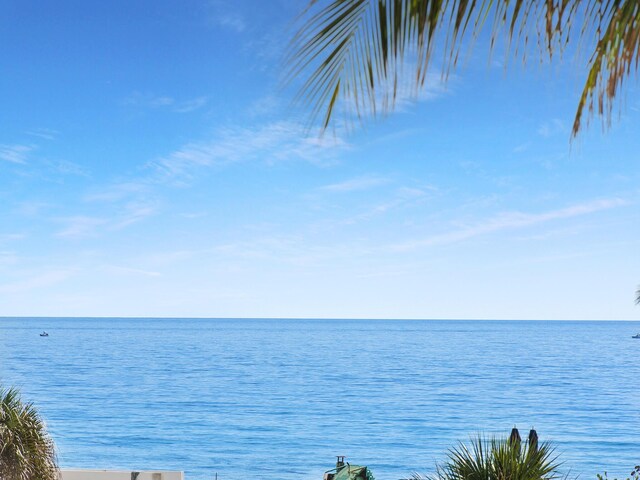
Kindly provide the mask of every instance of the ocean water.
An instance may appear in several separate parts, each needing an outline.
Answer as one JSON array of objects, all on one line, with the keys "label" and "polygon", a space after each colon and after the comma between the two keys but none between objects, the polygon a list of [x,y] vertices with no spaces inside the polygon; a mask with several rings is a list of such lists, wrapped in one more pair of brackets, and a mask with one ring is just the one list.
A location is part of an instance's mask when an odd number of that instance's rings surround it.
[{"label": "ocean water", "polygon": [[[24,319],[0,318],[0,384],[18,386],[40,409],[57,444],[62,467],[185,470],[187,479],[220,479],[321,480],[324,471],[333,467],[336,455],[345,455],[350,462],[369,465],[378,480],[399,480],[414,472],[431,473],[453,445],[479,433],[505,435],[517,424],[524,437],[533,425],[542,440],[553,441],[568,473],[592,480],[599,471],[625,478],[640,459],[640,341],[630,337],[640,330],[639,322],[568,322],[261,320],[130,319]],[[47,339],[38,336],[43,329],[51,333]]]}]

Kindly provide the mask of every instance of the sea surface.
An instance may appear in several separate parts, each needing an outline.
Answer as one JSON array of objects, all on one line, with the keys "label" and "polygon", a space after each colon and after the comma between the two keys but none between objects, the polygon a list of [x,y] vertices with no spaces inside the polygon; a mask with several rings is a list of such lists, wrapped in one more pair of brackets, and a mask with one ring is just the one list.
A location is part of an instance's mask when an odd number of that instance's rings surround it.
[{"label": "sea surface", "polygon": [[[323,472],[333,467],[336,455],[346,455],[348,461],[369,466],[377,480],[399,480],[414,472],[433,473],[436,463],[444,460],[449,448],[478,434],[507,435],[515,424],[524,437],[533,425],[542,441],[553,441],[569,475],[593,480],[598,472],[625,479],[640,459],[640,341],[630,337],[640,330],[640,322],[433,321],[121,319],[4,318],[0,320],[0,384],[17,386],[40,409],[58,446],[62,467],[184,470],[187,480],[218,479],[322,480]],[[45,329],[50,337],[38,336]]]}]

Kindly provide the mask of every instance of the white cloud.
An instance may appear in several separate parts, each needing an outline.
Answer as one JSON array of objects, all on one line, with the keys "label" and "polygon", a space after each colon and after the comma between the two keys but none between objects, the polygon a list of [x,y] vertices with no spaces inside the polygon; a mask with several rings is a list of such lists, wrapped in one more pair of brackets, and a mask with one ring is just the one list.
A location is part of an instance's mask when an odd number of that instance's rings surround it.
[{"label": "white cloud", "polygon": [[567,130],[563,122],[559,119],[553,119],[549,121],[542,124],[538,129],[537,133],[541,136],[547,138],[553,136],[557,134],[566,133]]},{"label": "white cloud", "polygon": [[427,191],[434,191],[437,189],[429,187],[425,190],[413,187],[400,187],[394,193],[393,198],[383,202],[379,202],[363,212],[341,221],[337,224],[349,225],[347,224],[355,224],[359,222],[369,220],[375,217],[386,214],[387,212],[415,205],[427,196]]},{"label": "white cloud", "polygon": [[[505,230],[523,228],[548,222],[570,218],[628,205],[628,202],[618,198],[613,198],[579,204],[564,208],[536,214],[527,214],[519,212],[504,213],[472,226],[421,239],[399,244],[380,244],[370,243],[362,240],[319,243],[312,239],[317,238],[316,233],[309,235],[303,231],[286,234],[275,231],[267,231],[263,234],[252,233],[244,239],[215,245],[197,250],[181,250],[149,254],[142,259],[143,268],[131,267],[132,271],[123,273],[157,276],[158,270],[176,264],[215,258],[220,258],[219,266],[224,265],[229,268],[244,269],[249,264],[257,260],[275,260],[284,264],[302,266],[322,266],[343,259],[353,259],[357,257],[379,258],[381,254],[398,253],[432,246],[452,244],[480,236]],[[398,198],[385,204],[381,204],[361,216],[370,216],[381,214],[410,202],[420,201],[428,192],[420,193],[419,189],[411,189],[411,192],[397,193]]]},{"label": "white cloud", "polygon": [[86,195],[84,199],[90,202],[98,201],[111,202],[119,201],[132,196],[142,194],[148,193],[150,189],[149,185],[147,183],[139,181],[132,181],[128,182],[114,183],[99,191]]},{"label": "white cloud", "polygon": [[65,224],[64,228],[56,233],[56,237],[71,238],[86,237],[95,235],[97,228],[102,226],[108,223],[106,219],[102,218],[79,215],[69,217],[59,218],[57,222]]},{"label": "white cloud", "polygon": [[210,250],[177,250],[166,252],[154,253],[147,256],[148,262],[156,266],[164,267],[165,266],[186,261],[201,253],[211,254]]},{"label": "white cloud", "polygon": [[50,203],[38,201],[27,201],[19,204],[15,211],[21,215],[29,216],[33,216],[37,215],[43,211],[51,208],[54,206]]},{"label": "white cloud", "polygon": [[63,217],[56,219],[57,223],[61,223],[65,226],[54,235],[63,238],[79,238],[96,236],[106,230],[120,230],[131,225],[139,222],[156,213],[157,209],[156,206],[148,202],[137,202],[133,201],[122,206],[120,211],[116,212],[109,217],[104,216],[98,217],[82,215]]},{"label": "white cloud", "polygon": [[26,292],[52,286],[52,285],[60,283],[72,276],[75,271],[68,269],[54,269],[34,275],[26,279],[3,284],[0,284],[0,293],[13,293]]},{"label": "white cloud", "polygon": [[201,96],[193,99],[177,103],[173,111],[180,113],[188,113],[199,109],[205,106],[209,102],[209,98],[205,96]]},{"label": "white cloud", "polygon": [[518,145],[513,148],[512,152],[516,154],[521,153],[529,149],[531,145],[531,142],[526,142]]},{"label": "white cloud", "polygon": [[88,170],[84,167],[76,163],[62,160],[63,161],[49,160],[44,160],[43,163],[51,170],[58,174],[65,175],[72,175],[84,177],[90,177]]},{"label": "white cloud", "polygon": [[[398,75],[398,81],[396,85],[391,82],[382,83],[377,86],[375,97],[375,113],[379,115],[385,111],[406,112],[418,103],[432,101],[440,98],[451,92],[450,85],[457,81],[457,77],[453,74],[445,81],[441,74],[427,73],[423,87],[416,85],[414,65],[408,63]],[[333,118],[338,119],[347,111],[347,119],[351,114],[358,116],[358,107],[353,97],[343,97],[343,102],[339,107],[338,114],[334,113]],[[359,101],[359,108],[360,116],[364,118],[374,116],[374,112],[368,102],[367,98],[360,96]]]},{"label": "white cloud", "polygon": [[203,218],[209,215],[207,212],[187,212],[179,214],[180,217],[191,220],[194,219]]},{"label": "white cloud", "polygon": [[217,25],[234,31],[238,33],[244,32],[247,26],[244,17],[237,13],[225,13],[212,19],[213,23]]},{"label": "white cloud", "polygon": [[148,217],[156,213],[157,210],[155,206],[148,203],[141,203],[131,202],[125,206],[125,213],[111,225],[111,229],[118,230],[126,227],[143,220]]},{"label": "white cloud", "polygon": [[455,243],[479,236],[505,230],[527,227],[555,220],[571,218],[627,205],[628,201],[618,198],[598,200],[538,214],[530,214],[519,212],[509,212],[498,215],[482,223],[468,227],[412,241],[400,243],[392,246],[390,250],[399,251],[408,251],[413,249],[439,245],[445,245]]},{"label": "white cloud", "polygon": [[151,277],[157,277],[161,276],[161,273],[155,271],[151,271],[147,270],[128,267],[119,266],[115,265],[108,265],[103,268],[109,273],[121,275],[129,275]]},{"label": "white cloud", "polygon": [[165,95],[157,95],[150,93],[135,92],[123,100],[123,105],[142,109],[166,109],[178,113],[187,113],[195,111],[207,105],[209,101],[209,96],[201,96],[185,100],[179,100],[171,96]]},{"label": "white cloud", "polygon": [[396,93],[396,108],[401,109],[405,106],[418,102],[431,101],[439,98],[450,92],[449,85],[453,82],[457,81],[457,77],[453,74],[445,81],[440,73],[428,73],[425,78],[424,86],[416,88],[413,71],[411,75],[403,75],[400,80]]},{"label": "white cloud", "polygon": [[55,140],[59,133],[58,131],[52,129],[44,128],[33,129],[25,132],[28,135],[34,136],[42,139],[49,140]]},{"label": "white cloud", "polygon": [[358,191],[371,189],[389,183],[389,179],[371,176],[366,176],[362,177],[359,177],[337,183],[326,185],[319,188],[321,190],[329,192],[337,192],[337,193]]},{"label": "white cloud", "polygon": [[226,2],[219,0],[210,0],[206,5],[206,21],[209,26],[214,27],[219,27],[239,33],[245,32],[247,25],[245,18],[241,13],[234,9],[232,10],[233,2]]},{"label": "white cloud", "polygon": [[24,239],[26,235],[22,233],[3,233],[5,234],[0,234],[0,244],[10,242],[16,241]]},{"label": "white cloud", "polygon": [[189,143],[149,165],[157,171],[159,176],[157,180],[163,181],[184,182],[190,180],[198,168],[227,165],[235,162],[260,161],[270,164],[286,161],[302,161],[322,165],[334,162],[336,150],[347,148],[347,144],[339,137],[322,137],[310,135],[301,124],[283,121],[261,125],[251,128],[228,128],[220,130],[211,140]]},{"label": "white cloud", "polygon": [[0,267],[5,267],[9,266],[13,267],[19,263],[19,257],[15,252],[11,251],[0,251]]},{"label": "white cloud", "polygon": [[31,145],[21,145],[17,144],[13,145],[4,145],[0,144],[0,160],[12,163],[19,164],[25,164],[27,160],[29,153],[35,149],[35,147]]},{"label": "white cloud", "polygon": [[257,117],[274,114],[274,112],[279,112],[282,107],[282,100],[274,95],[268,95],[258,99],[252,103],[248,109],[248,114],[253,117]]},{"label": "white cloud", "polygon": [[[52,175],[66,175],[89,176],[85,168],[73,162],[62,160],[47,158],[42,155],[32,158],[34,152],[40,148],[37,144],[0,144],[0,160],[19,165],[25,165],[29,164],[30,169],[24,171],[30,176],[37,175],[48,181],[55,181]],[[27,132],[29,134],[45,138],[47,134],[35,134]]]},{"label": "white cloud", "polygon": [[163,95],[156,95],[149,93],[134,92],[128,97],[123,100],[123,105],[144,108],[157,108],[170,106],[175,103],[175,99],[171,97]]}]

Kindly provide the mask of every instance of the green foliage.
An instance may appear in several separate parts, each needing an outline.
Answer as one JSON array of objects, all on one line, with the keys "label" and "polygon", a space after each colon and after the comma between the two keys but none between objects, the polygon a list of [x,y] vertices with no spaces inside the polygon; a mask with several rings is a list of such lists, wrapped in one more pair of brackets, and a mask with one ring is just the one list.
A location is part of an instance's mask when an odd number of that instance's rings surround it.
[{"label": "green foliage", "polygon": [[437,466],[435,476],[425,476],[416,473],[408,480],[550,480],[567,477],[559,473],[560,464],[557,460],[554,450],[548,443],[543,443],[532,449],[528,443],[512,442],[506,439],[476,437],[469,444],[461,443],[449,451],[447,460],[442,464]]},{"label": "green foliage", "polygon": [[500,35],[504,35],[514,54],[526,59],[529,45],[537,45],[542,56],[550,58],[561,52],[570,41],[596,46],[588,61],[588,72],[576,111],[573,128],[574,136],[580,130],[586,108],[589,113],[596,111],[610,121],[613,100],[623,82],[638,66],[640,59],[640,8],[637,0],[333,0],[308,0],[309,6],[302,15],[302,24],[292,41],[292,46],[288,59],[288,80],[301,79],[302,86],[296,100],[311,111],[311,121],[322,118],[322,127],[327,128],[339,102],[349,116],[362,116],[390,110],[399,96],[404,96],[401,78],[402,63],[415,63],[415,91],[424,86],[435,49],[443,51],[442,76],[445,80],[452,68],[456,66],[465,37],[477,38],[487,24],[491,24],[492,38],[490,46],[491,51]]},{"label": "green foliage", "polygon": [[[636,465],[630,474],[630,476],[625,480],[640,480],[640,465]],[[598,480],[609,480],[606,472],[605,471],[603,475],[599,474],[596,475]],[[616,480],[618,479],[613,479]]]},{"label": "green foliage", "polygon": [[[630,476],[625,480],[640,480],[640,465],[636,465],[630,474]],[[609,480],[606,472],[605,471],[603,475],[599,474],[596,475],[598,480]],[[613,479],[616,480],[618,479]]]},{"label": "green foliage", "polygon": [[34,406],[29,403],[23,403],[17,389],[0,389],[0,480],[58,480],[58,474],[57,461],[54,444],[47,432],[45,424]]}]

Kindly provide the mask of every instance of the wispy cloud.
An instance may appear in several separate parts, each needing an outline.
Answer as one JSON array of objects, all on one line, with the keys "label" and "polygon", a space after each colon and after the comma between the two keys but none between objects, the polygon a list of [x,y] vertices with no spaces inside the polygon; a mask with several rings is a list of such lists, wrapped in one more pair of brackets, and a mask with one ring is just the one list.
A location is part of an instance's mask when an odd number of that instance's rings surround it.
[{"label": "wispy cloud", "polygon": [[[416,84],[415,76],[411,74],[415,71],[415,67],[411,65],[407,65],[399,75],[397,84],[391,82],[379,86],[376,97],[376,106],[377,111],[384,111],[385,107],[393,105],[394,112],[406,112],[417,103],[433,101],[453,92],[452,87],[456,83],[458,79],[455,75],[451,75],[445,82],[442,75],[434,73],[427,73],[424,84],[420,86]],[[356,111],[353,99],[349,99],[345,105],[346,111]],[[364,113],[369,115],[374,114],[364,104],[365,108]],[[385,93],[389,95],[385,99]]]},{"label": "wispy cloud", "polygon": [[52,129],[44,128],[33,129],[25,132],[28,135],[40,138],[46,140],[55,140],[59,133],[58,131]]},{"label": "wispy cloud", "polygon": [[143,220],[157,212],[157,207],[148,201],[131,201],[121,206],[118,211],[109,216],[95,216],[81,215],[57,218],[56,222],[62,224],[63,228],[54,235],[58,237],[74,239],[98,236],[108,230],[113,231],[120,230]]},{"label": "wispy cloud", "polygon": [[193,99],[180,102],[176,103],[174,110],[179,113],[186,113],[194,111],[206,106],[210,99],[206,96],[202,96]]},{"label": "wispy cloud", "polygon": [[628,201],[618,198],[591,201],[564,208],[536,214],[517,212],[509,212],[498,215],[482,223],[416,240],[396,244],[392,246],[390,250],[405,251],[437,245],[443,245],[455,243],[476,237],[500,231],[527,227],[552,221],[580,216],[628,205]]},{"label": "wispy cloud", "polygon": [[226,13],[212,18],[212,22],[217,25],[236,32],[241,33],[245,31],[247,26],[244,17],[237,13]]},{"label": "wispy cloud", "polygon": [[[458,81],[458,77],[454,75],[450,76],[445,82],[441,74],[432,73],[428,73],[425,78],[424,87],[417,87],[415,83],[415,77],[412,75],[402,75],[398,86],[396,90],[396,105],[399,110],[417,102],[423,102],[435,100],[451,92],[451,85]],[[411,71],[409,66],[406,70]]]},{"label": "wispy cloud", "polygon": [[[23,144],[0,144],[0,163],[3,161],[17,165],[23,166],[20,172],[24,177],[38,178],[50,182],[56,182],[60,180],[60,177],[65,177],[70,175],[81,176],[89,176],[88,170],[84,167],[76,163],[67,160],[48,157],[46,153],[41,150],[40,145],[42,142],[37,143]],[[34,136],[50,140],[54,139],[53,134],[49,135],[44,133],[40,134],[25,132]]]},{"label": "wispy cloud", "polygon": [[46,159],[41,161],[49,170],[55,173],[66,176],[71,175],[85,177],[89,177],[90,175],[88,169],[76,163],[68,161],[62,160],[52,160]]},{"label": "wispy cloud", "polygon": [[23,233],[3,233],[1,234],[0,235],[0,244],[21,240],[25,238],[27,236]]},{"label": "wispy cloud", "polygon": [[543,123],[538,129],[537,133],[541,136],[547,138],[553,136],[557,134],[562,134],[567,132],[567,129],[562,120],[558,119],[553,119]]},{"label": "wispy cloud", "polygon": [[168,95],[158,95],[150,93],[134,92],[122,101],[122,105],[142,109],[163,109],[179,113],[189,113],[200,109],[208,104],[209,100],[209,96],[201,96],[190,99],[180,100]]},{"label": "wispy cloud", "polygon": [[188,260],[201,253],[210,254],[211,250],[175,250],[173,251],[154,253],[147,255],[147,262],[155,266],[163,267]]},{"label": "wispy cloud", "polygon": [[513,148],[512,152],[516,154],[518,154],[524,152],[530,148],[531,144],[531,142],[526,142],[517,145]]},{"label": "wispy cloud", "polygon": [[338,223],[344,225],[353,224],[374,218],[402,208],[406,208],[417,204],[425,199],[429,191],[435,191],[435,187],[429,187],[425,189],[412,187],[402,187],[395,190],[393,197],[385,201],[379,202],[366,210],[341,221]]},{"label": "wispy cloud", "polygon": [[286,161],[302,161],[322,165],[334,162],[336,150],[348,148],[347,142],[338,137],[321,137],[310,135],[301,124],[283,121],[265,124],[250,128],[224,128],[207,141],[189,143],[168,155],[149,164],[158,174],[160,180],[182,182],[190,180],[197,169],[204,167],[221,166],[239,162],[254,161],[258,160],[270,164]]},{"label": "wispy cloud", "polygon": [[47,202],[35,201],[25,201],[18,205],[15,211],[21,215],[28,216],[33,216],[37,215],[43,211],[51,208],[55,205]]},{"label": "wispy cloud", "polygon": [[0,267],[5,267],[9,266],[13,267],[19,263],[19,257],[15,252],[11,251],[0,251]]},{"label": "wispy cloud", "polygon": [[[326,195],[310,195],[309,199],[313,202],[312,208],[318,211],[333,212],[329,218],[322,218],[313,222],[309,227],[313,232],[341,231],[346,226],[356,225],[380,217],[387,215],[391,212],[397,212],[415,208],[426,201],[439,191],[436,187],[429,185],[406,186],[387,188],[380,192],[367,196],[365,203],[358,206],[353,206],[346,210],[347,216],[340,215],[346,211],[341,208],[333,208],[333,203],[327,203]],[[356,181],[352,186],[349,182],[334,184],[337,189],[328,191],[345,192],[356,191],[360,186]],[[379,185],[390,184],[391,180],[384,179]],[[376,188],[364,185],[361,188]]]},{"label": "wispy cloud", "polygon": [[233,3],[216,0],[211,0],[205,5],[206,11],[206,21],[209,27],[218,27],[238,33],[244,32],[247,28],[247,23],[245,17],[240,12],[233,8]]},{"label": "wispy cloud", "polygon": [[110,273],[122,275],[129,275],[151,277],[157,277],[161,276],[161,272],[147,270],[128,267],[113,265],[108,265],[104,267],[104,270]]},{"label": "wispy cloud", "polygon": [[271,115],[275,113],[279,113],[282,107],[283,101],[279,98],[273,95],[267,95],[257,100],[250,105],[247,112],[251,117],[257,117]]},{"label": "wispy cloud", "polygon": [[344,193],[371,189],[389,183],[389,179],[381,177],[369,176],[355,178],[341,182],[325,185],[319,188],[319,190],[330,192]]},{"label": "wispy cloud", "polygon": [[156,206],[146,202],[141,203],[135,202],[131,202],[125,206],[125,211],[121,217],[112,222],[111,229],[118,230],[139,222],[150,216],[155,214],[157,210]]},{"label": "wispy cloud", "polygon": [[[302,161],[324,166],[335,163],[339,152],[350,147],[338,136],[311,136],[303,126],[296,122],[284,122],[263,123],[250,127],[227,128],[219,130],[208,139],[198,142],[190,142],[165,156],[150,162],[136,175],[88,193],[83,198],[86,203],[112,203],[107,214],[103,209],[98,215],[82,215],[60,217],[55,220],[65,226],[54,234],[62,238],[77,238],[88,237],[125,228],[158,213],[159,207],[157,200],[163,185],[182,187],[187,186],[207,168],[218,168],[238,162],[259,162],[269,164],[292,161]],[[355,184],[350,188],[358,188]]]},{"label": "wispy cloud", "polygon": [[208,213],[203,211],[204,212],[187,212],[179,214],[180,217],[191,220],[201,218],[203,218],[209,215]]},{"label": "wispy cloud", "polygon": [[79,215],[77,216],[65,217],[57,219],[58,223],[62,223],[65,226],[55,234],[57,237],[68,238],[89,237],[97,234],[97,228],[104,225],[109,222],[103,218]]},{"label": "wispy cloud", "polygon": [[[316,242],[304,231],[286,234],[274,231],[250,236],[243,240],[232,241],[197,250],[184,250],[151,255],[144,262],[148,270],[155,271],[158,266],[162,267],[199,258],[219,258],[225,265],[241,269],[250,263],[262,260],[275,260],[284,264],[299,266],[319,266],[342,259],[353,259],[357,257],[379,258],[381,254],[396,254],[432,246],[453,244],[479,236],[506,230],[514,230],[557,220],[567,219],[628,205],[628,202],[617,198],[612,198],[579,204],[560,209],[534,214],[527,214],[519,212],[504,213],[472,226],[417,240],[396,244],[377,244],[364,241],[328,242]],[[416,192],[406,192],[407,197],[406,201],[411,201],[410,197],[420,198],[420,193]],[[393,205],[381,205],[380,210],[398,207]]]},{"label": "wispy cloud", "polygon": [[0,293],[15,293],[26,292],[52,286],[53,285],[60,283],[71,277],[74,273],[74,271],[70,269],[54,269],[42,272],[22,280],[1,284],[0,285]]},{"label": "wispy cloud", "polygon": [[143,181],[130,181],[111,184],[99,190],[89,194],[84,197],[85,200],[91,202],[113,202],[122,200],[130,197],[134,195],[142,195],[148,193],[150,190],[150,185]]},{"label": "wispy cloud", "polygon": [[126,106],[145,108],[158,108],[171,106],[175,103],[175,99],[169,96],[161,95],[156,95],[149,93],[134,92],[123,100],[123,104]]},{"label": "wispy cloud", "polygon": [[18,144],[10,145],[6,145],[0,144],[0,160],[12,163],[19,164],[25,164],[29,155],[35,148],[33,145],[22,145]]}]

